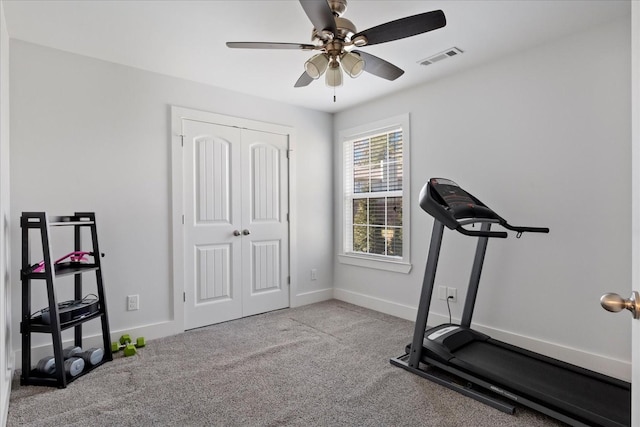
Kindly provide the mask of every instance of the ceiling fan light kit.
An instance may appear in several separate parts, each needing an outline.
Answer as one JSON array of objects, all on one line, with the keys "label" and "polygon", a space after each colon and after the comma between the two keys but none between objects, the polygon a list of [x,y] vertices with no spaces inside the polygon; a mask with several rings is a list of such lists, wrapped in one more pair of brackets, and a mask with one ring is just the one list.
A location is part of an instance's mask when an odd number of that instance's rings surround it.
[{"label": "ceiling fan light kit", "polygon": [[359,55],[349,52],[345,52],[340,58],[340,62],[344,70],[350,77],[355,78],[359,76],[364,70],[365,66],[365,62]]},{"label": "ceiling fan light kit", "polygon": [[313,79],[317,79],[325,72],[327,68],[329,63],[329,59],[327,55],[323,53],[314,56],[308,60],[305,64],[305,70],[308,75]]},{"label": "ceiling fan light kit", "polygon": [[396,66],[376,56],[360,51],[351,51],[355,47],[359,48],[414,36],[444,27],[447,19],[441,9],[391,21],[359,32],[351,21],[342,17],[347,7],[347,0],[298,0],[313,26],[312,35],[312,44],[259,42],[226,42],[229,48],[319,50],[320,52],[305,62],[304,67],[305,71],[295,83],[295,87],[305,87],[325,73],[326,85],[334,88],[342,85],[342,71],[354,79],[365,71],[376,76],[392,81],[401,76],[405,72]]},{"label": "ceiling fan light kit", "polygon": [[342,86],[343,79],[341,67],[336,61],[332,62],[327,70],[326,77],[326,85],[330,87],[338,87]]}]

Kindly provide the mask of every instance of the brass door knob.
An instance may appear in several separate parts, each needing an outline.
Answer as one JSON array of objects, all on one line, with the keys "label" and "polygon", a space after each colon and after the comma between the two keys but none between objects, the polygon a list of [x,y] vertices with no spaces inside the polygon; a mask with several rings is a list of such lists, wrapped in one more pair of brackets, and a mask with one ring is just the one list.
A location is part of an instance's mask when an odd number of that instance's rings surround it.
[{"label": "brass door knob", "polygon": [[629,299],[625,299],[615,293],[608,293],[603,295],[600,300],[602,307],[606,310],[612,312],[619,312],[625,309],[631,311],[634,319],[640,318],[640,295],[637,291],[633,291]]}]

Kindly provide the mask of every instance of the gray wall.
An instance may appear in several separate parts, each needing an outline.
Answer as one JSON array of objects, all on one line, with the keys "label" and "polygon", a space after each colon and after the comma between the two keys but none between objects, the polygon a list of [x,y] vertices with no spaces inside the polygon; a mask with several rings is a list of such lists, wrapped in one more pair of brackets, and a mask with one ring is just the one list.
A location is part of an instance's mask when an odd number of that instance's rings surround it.
[{"label": "gray wall", "polygon": [[[631,290],[631,215],[630,20],[625,20],[574,35],[435,82],[336,114],[334,121],[334,139],[338,141],[338,131],[405,112],[410,112],[412,205],[411,212],[412,271],[406,275],[335,264],[335,293],[336,297],[414,320],[433,219],[420,209],[417,202],[420,188],[431,177],[447,177],[457,182],[515,225],[550,226],[550,235],[526,235],[519,239],[490,241],[474,321],[498,337],[620,377],[630,378],[630,326],[628,316],[614,316],[599,308],[599,297],[610,290],[628,296]],[[475,245],[474,240],[446,231],[436,284],[458,288],[458,302],[452,305],[453,318],[460,317]],[[445,320],[446,305],[435,298],[431,325]],[[336,179],[334,203],[339,206],[340,180]],[[340,251],[340,228],[336,222],[336,251]],[[339,162],[341,149],[335,149],[335,162]]]},{"label": "gray wall", "polygon": [[[11,40],[11,170],[12,254],[20,254],[19,218],[22,211],[46,211],[55,215],[71,214],[76,211],[96,211],[101,250],[106,253],[103,263],[111,330],[114,336],[126,332],[151,338],[171,332],[173,319],[173,287],[172,279],[170,106],[174,105],[293,127],[296,131],[296,149],[297,175],[292,177],[296,184],[297,239],[298,276],[292,278],[292,301],[294,305],[332,297],[331,284],[333,235],[329,232],[318,234],[317,230],[332,230],[332,172],[331,115],[194,83],[19,41]],[[13,258],[13,307],[20,307],[19,256]],[[130,294],[140,294],[140,311],[126,311],[125,297]],[[70,250],[70,241],[56,235],[54,252],[62,255]],[[19,311],[13,310],[14,351],[19,349]],[[60,285],[59,300],[72,297],[72,285]],[[98,334],[99,321],[86,324],[87,335]],[[33,311],[47,305],[43,297],[34,296]],[[313,267],[319,270],[319,279],[312,282],[308,273]],[[40,339],[35,345],[44,345],[47,341]]]}]

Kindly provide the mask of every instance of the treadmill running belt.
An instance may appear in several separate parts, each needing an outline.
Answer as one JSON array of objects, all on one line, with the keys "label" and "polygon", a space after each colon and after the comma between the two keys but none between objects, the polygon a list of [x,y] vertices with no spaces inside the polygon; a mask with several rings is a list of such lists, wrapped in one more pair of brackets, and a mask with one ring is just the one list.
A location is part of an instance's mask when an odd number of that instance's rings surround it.
[{"label": "treadmill running belt", "polygon": [[620,425],[630,425],[631,409],[631,395],[628,387],[603,379],[592,377],[528,356],[526,351],[518,352],[509,348],[503,343],[494,340],[485,342],[475,341],[455,351],[454,358],[449,362],[459,368],[503,387],[524,397],[554,405],[559,411],[601,424],[608,425],[602,417]]}]

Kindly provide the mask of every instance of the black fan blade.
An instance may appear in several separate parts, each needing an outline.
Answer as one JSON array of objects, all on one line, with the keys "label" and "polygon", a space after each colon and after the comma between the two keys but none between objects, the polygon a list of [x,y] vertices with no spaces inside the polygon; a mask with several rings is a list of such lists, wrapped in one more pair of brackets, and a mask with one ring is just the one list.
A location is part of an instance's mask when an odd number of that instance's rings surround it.
[{"label": "black fan blade", "polygon": [[326,0],[300,0],[301,5],[317,32],[320,33],[324,30],[328,30],[335,35],[337,31],[335,22],[335,18]]},{"label": "black fan blade", "polygon": [[305,72],[304,72],[297,81],[294,86],[295,87],[303,87],[308,85],[314,80]]},{"label": "black fan blade", "polygon": [[365,62],[364,71],[385,79],[392,81],[400,77],[404,72],[403,70],[392,64],[380,58],[365,52],[355,50],[351,52],[360,55]]},{"label": "black fan blade", "polygon": [[446,24],[446,19],[442,10],[437,10],[403,18],[373,27],[355,34],[352,38],[352,40],[359,36],[364,36],[367,41],[367,45],[372,45],[391,41],[409,37],[444,27]]},{"label": "black fan blade", "polygon": [[260,49],[286,49],[301,50],[312,50],[316,48],[316,45],[295,43],[259,42],[227,42],[226,45],[230,48],[237,48]]}]

